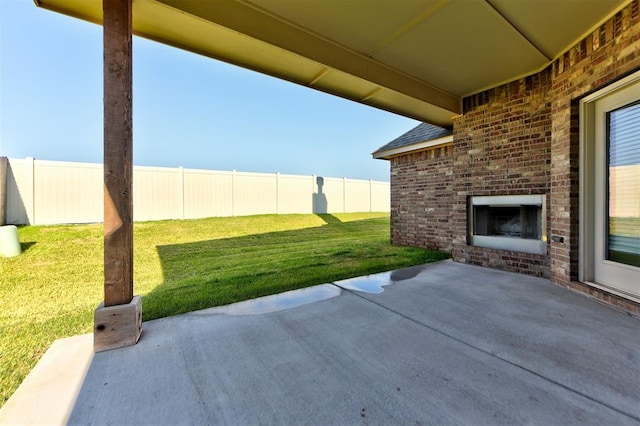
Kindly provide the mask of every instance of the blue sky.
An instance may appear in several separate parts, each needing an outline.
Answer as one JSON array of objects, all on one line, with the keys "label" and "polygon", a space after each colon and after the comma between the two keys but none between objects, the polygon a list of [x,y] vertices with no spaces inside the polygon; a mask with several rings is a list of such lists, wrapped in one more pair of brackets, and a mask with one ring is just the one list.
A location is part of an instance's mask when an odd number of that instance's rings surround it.
[{"label": "blue sky", "polygon": [[[371,159],[371,152],[417,125],[416,121],[164,45],[134,37],[134,164],[139,165],[300,174],[382,180],[389,181],[389,162]],[[29,0],[0,0],[0,154],[12,158],[33,157],[44,160],[102,162],[102,27],[38,8]]]}]

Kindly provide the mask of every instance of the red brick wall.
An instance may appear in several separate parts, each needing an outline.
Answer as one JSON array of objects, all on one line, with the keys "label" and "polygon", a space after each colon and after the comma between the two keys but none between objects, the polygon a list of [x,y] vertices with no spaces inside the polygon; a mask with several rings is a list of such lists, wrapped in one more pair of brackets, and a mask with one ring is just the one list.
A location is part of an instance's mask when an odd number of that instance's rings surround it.
[{"label": "red brick wall", "polygon": [[[398,244],[450,250],[455,260],[540,276],[549,276],[554,283],[579,291],[636,314],[640,314],[640,305],[578,282],[579,218],[579,128],[578,103],[582,96],[599,89],[640,68],[640,0],[635,0],[570,49],[542,72],[464,99],[464,114],[454,120],[454,145],[437,156],[417,153],[397,157],[391,160],[392,240]],[[547,193],[547,236],[557,235],[564,238],[563,242],[549,241],[547,256],[467,246],[467,197],[472,195],[535,194]]]},{"label": "red brick wall", "polygon": [[580,291],[636,314],[640,313],[639,305],[577,282],[578,277],[579,231],[579,123],[578,101],[580,97],[606,86],[612,82],[640,68],[640,1],[635,0],[558,59],[552,65],[553,93],[551,117],[553,133],[551,148],[551,179],[550,208],[553,213],[550,230],[551,234],[564,236],[564,243],[551,242],[549,255],[552,281],[557,284]]},{"label": "red brick wall", "polygon": [[548,194],[550,181],[551,119],[551,102],[550,95],[552,70],[548,69],[538,74],[464,99],[464,114],[454,120],[454,185],[454,220],[452,224],[454,239],[452,255],[458,261],[540,276],[549,277],[549,265],[547,256],[478,247],[467,245],[467,200],[469,196],[501,195]]},{"label": "red brick wall", "polygon": [[554,213],[550,230],[552,234],[564,236],[564,243],[551,243],[550,251],[552,280],[559,284],[567,286],[572,281],[576,281],[578,276],[579,159],[579,130],[578,101],[580,97],[593,91],[604,87],[628,73],[640,67],[640,23],[639,2],[636,0],[629,5],[553,63],[553,99],[551,117],[553,129],[551,176],[552,184],[550,198],[551,209]]},{"label": "red brick wall", "polygon": [[449,224],[452,218],[452,211],[451,206],[453,202],[452,191],[452,145],[396,157],[391,159],[391,236],[393,244],[451,251],[453,234]]}]

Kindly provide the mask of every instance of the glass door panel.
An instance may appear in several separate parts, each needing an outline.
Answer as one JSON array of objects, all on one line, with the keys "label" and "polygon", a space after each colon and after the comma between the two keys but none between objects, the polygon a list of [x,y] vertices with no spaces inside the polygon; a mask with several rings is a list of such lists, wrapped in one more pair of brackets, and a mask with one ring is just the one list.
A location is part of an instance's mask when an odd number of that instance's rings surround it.
[{"label": "glass door panel", "polygon": [[593,226],[586,237],[592,243],[593,254],[588,257],[588,262],[592,262],[593,274],[589,279],[597,285],[634,300],[640,300],[640,80],[621,89],[613,91],[595,101],[593,118],[594,130],[591,143],[586,146],[593,154],[593,184],[584,188],[588,191],[593,191]]},{"label": "glass door panel", "polygon": [[608,171],[607,182],[608,194],[607,235],[606,240],[607,244],[606,257],[610,261],[640,267],[640,102],[637,102],[607,113],[607,157]]}]

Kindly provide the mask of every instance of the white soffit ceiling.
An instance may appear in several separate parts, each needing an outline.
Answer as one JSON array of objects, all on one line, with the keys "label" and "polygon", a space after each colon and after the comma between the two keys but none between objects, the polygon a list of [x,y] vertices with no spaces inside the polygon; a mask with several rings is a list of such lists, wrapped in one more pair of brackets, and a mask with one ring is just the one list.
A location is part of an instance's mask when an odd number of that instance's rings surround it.
[{"label": "white soffit ceiling", "polygon": [[[239,0],[277,18],[374,60],[458,96],[464,96],[481,91],[538,71],[585,35],[604,19],[629,1],[623,0]],[[181,0],[161,0],[176,3]]]},{"label": "white soffit ceiling", "polygon": [[552,60],[581,38],[604,18],[610,15],[614,11],[619,10],[622,5],[628,3],[614,0],[486,0],[547,57]]},{"label": "white soffit ceiling", "polygon": [[[133,0],[134,34],[211,57],[434,124],[448,127],[453,116],[461,113],[461,98],[539,71],[631,0],[211,0]],[[101,0],[35,0],[39,6],[97,23],[102,21]]]},{"label": "white soffit ceiling", "polygon": [[407,33],[375,54],[374,58],[391,66],[397,68],[457,95],[462,96],[530,72],[545,66],[549,61],[490,6],[482,1],[452,0]]}]

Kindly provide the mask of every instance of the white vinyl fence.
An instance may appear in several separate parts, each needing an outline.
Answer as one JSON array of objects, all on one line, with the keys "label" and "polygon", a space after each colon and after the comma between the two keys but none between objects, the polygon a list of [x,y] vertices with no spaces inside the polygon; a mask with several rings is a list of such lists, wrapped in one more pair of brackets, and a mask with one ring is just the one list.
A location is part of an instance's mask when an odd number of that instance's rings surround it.
[{"label": "white vinyl fence", "polygon": [[[139,221],[170,219],[190,219],[219,216],[237,216],[261,214],[367,212],[388,212],[390,208],[390,186],[388,182],[310,176],[219,171],[134,166],[133,189],[134,220]],[[103,221],[103,164],[44,161],[28,159],[9,159],[7,174],[7,224],[34,224],[94,223]]]}]

